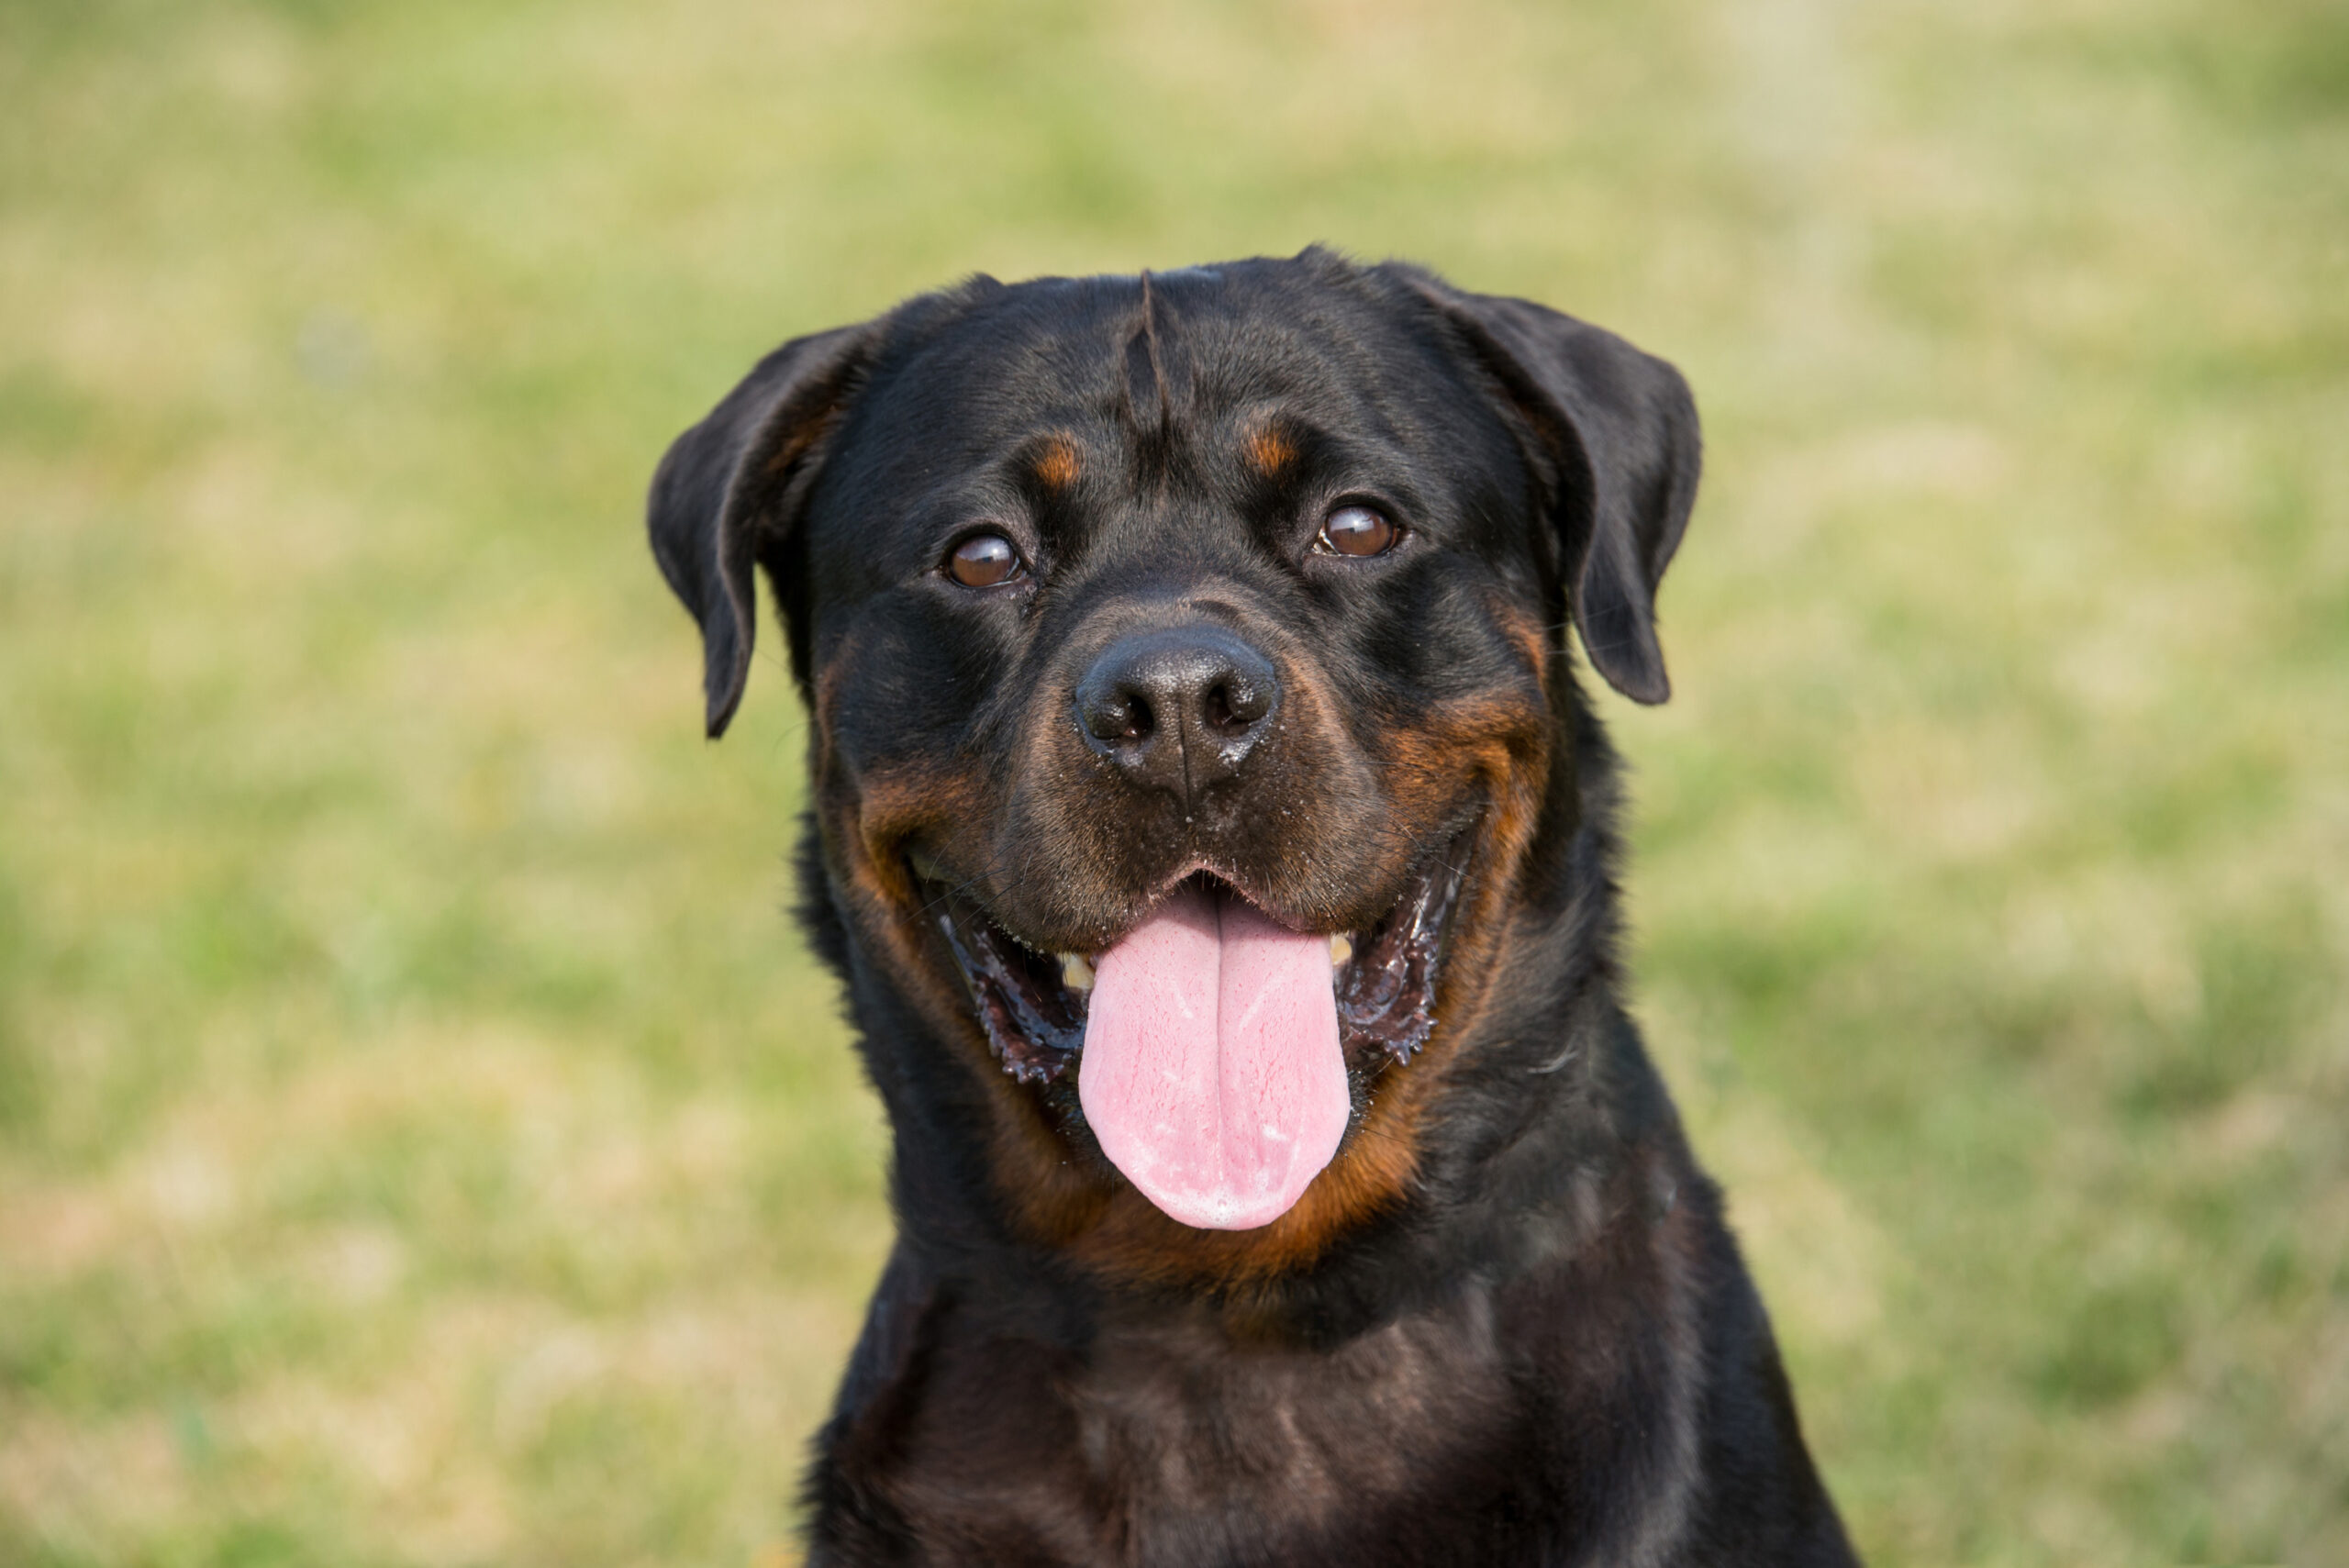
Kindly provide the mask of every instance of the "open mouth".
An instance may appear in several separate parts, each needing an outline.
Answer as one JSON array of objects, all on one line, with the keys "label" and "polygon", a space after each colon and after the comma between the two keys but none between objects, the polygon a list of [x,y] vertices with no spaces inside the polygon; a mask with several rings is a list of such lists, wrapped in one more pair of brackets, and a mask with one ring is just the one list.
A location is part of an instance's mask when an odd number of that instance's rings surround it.
[{"label": "open mouth", "polygon": [[1284,1214],[1333,1154],[1352,1115],[1351,1080],[1364,1082],[1412,1055],[1429,1038],[1444,930],[1462,881],[1465,845],[1458,840],[1423,864],[1392,910],[1362,933],[1303,934],[1280,926],[1228,884],[1204,872],[1181,882],[1137,927],[1100,953],[1052,954],[1029,947],[965,899],[941,897],[937,918],[962,969],[995,1055],[1022,1083],[1052,1085],[1075,1067],[1082,1109],[1106,1155],[1157,1206],[1181,1222],[1208,1229],[1254,1229]]}]

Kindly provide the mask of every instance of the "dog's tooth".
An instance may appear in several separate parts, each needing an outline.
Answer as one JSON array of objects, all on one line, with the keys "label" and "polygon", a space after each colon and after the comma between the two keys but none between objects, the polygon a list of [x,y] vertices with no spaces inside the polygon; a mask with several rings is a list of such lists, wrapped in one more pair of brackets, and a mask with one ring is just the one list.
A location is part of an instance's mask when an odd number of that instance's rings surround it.
[{"label": "dog's tooth", "polygon": [[1073,953],[1060,954],[1063,984],[1071,990],[1088,991],[1094,986],[1096,976],[1092,965],[1083,955]]},{"label": "dog's tooth", "polygon": [[1333,966],[1341,966],[1353,957],[1353,945],[1348,935],[1341,933],[1332,935],[1330,939],[1330,960]]}]

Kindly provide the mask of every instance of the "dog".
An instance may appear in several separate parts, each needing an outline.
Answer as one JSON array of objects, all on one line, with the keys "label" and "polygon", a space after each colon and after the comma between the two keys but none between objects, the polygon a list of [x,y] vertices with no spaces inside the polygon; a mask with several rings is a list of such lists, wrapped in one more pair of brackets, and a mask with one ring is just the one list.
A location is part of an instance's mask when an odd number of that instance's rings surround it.
[{"label": "dog", "polygon": [[1425,271],[1309,250],[1291,259],[1006,285],[985,276],[777,349],[666,452],[648,503],[655,558],[702,631],[707,734],[725,730],[751,670],[756,568],[768,575],[811,728],[811,789],[800,854],[804,925],[845,988],[865,1064],[891,1119],[896,1238],[806,1488],[811,1564],[1848,1564],[1852,1549],[1808,1452],[1765,1309],[1625,1006],[1618,948],[1619,765],[1573,667],[1569,620],[1596,674],[1640,704],[1668,696],[1653,599],[1688,520],[1699,473],[1698,418],[1681,375],[1611,334],[1531,302],[1465,293]]}]

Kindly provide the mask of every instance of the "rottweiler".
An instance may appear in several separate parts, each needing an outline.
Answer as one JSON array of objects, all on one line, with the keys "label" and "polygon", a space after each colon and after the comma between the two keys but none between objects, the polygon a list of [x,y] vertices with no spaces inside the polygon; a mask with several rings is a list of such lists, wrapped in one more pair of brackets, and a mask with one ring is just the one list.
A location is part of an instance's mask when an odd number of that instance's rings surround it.
[{"label": "rottweiler", "polygon": [[799,852],[805,928],[844,984],[865,1065],[891,1119],[896,1241],[809,1470],[811,1563],[1230,1565],[1848,1563],[1854,1556],[1806,1448],[1765,1312],[1623,1002],[1617,888],[1621,771],[1573,666],[1568,620],[1597,675],[1641,704],[1668,695],[1653,599],[1689,517],[1700,468],[1698,414],[1681,375],[1615,336],[1551,309],[1314,249],[1295,256],[1126,276],[970,282],[778,348],[666,452],[650,492],[652,550],[704,636],[707,734],[724,731],[751,668],[755,567],[768,575],[810,725],[811,792]]}]

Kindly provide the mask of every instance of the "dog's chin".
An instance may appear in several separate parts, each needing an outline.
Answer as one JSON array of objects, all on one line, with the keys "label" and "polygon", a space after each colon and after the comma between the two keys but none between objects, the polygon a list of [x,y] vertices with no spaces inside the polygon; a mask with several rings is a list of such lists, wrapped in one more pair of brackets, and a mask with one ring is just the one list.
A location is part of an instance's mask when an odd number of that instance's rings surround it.
[{"label": "dog's chin", "polygon": [[[1095,970],[1103,954],[1054,952],[999,923],[981,903],[939,880],[924,879],[925,904],[944,936],[996,1060],[1014,1079],[1041,1086],[1066,1078],[1080,1064]],[[1471,837],[1465,831],[1414,868],[1398,900],[1365,930],[1330,933],[1339,1036],[1351,1071],[1368,1075],[1409,1061],[1432,1034],[1437,982],[1450,921],[1463,884]],[[1204,870],[1182,880],[1215,896],[1247,901],[1243,892]]]}]

